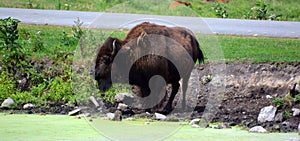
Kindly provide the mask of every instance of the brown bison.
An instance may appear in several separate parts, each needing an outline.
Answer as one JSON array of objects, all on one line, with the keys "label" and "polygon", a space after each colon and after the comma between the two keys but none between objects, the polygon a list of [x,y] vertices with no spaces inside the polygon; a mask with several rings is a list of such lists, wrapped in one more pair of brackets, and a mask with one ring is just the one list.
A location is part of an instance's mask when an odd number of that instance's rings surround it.
[{"label": "brown bison", "polygon": [[[182,77],[183,83],[182,82],[183,97],[183,105],[185,105],[185,95],[187,88],[189,78],[194,65],[197,59],[201,62],[204,60],[203,54],[199,47],[199,43],[194,36],[191,31],[181,27],[169,27],[153,24],[148,22],[144,22],[134,27],[129,31],[124,40],[110,37],[105,41],[103,45],[99,47],[95,64],[95,79],[98,83],[98,88],[103,92],[108,90],[112,85],[112,83],[127,82],[135,88],[135,93],[140,97],[146,97],[153,93],[152,92],[149,83],[152,77],[157,75],[162,77],[166,83],[172,85],[172,90],[167,103],[164,108],[163,112],[168,113],[172,110],[172,104],[180,86],[179,82]],[[165,93],[164,94],[166,97],[166,91],[162,83],[158,84],[155,82],[157,88],[164,89]],[[123,72],[129,72],[129,74],[120,74]],[[111,80],[113,76],[115,80]],[[184,53],[188,54],[187,57]]]}]

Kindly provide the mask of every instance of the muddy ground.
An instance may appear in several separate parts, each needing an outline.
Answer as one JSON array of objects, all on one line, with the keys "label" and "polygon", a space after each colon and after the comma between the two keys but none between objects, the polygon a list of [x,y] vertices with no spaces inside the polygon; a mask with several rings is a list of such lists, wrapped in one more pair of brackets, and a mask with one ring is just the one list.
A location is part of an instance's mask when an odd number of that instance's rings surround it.
[{"label": "muddy ground", "polygon": [[[204,112],[204,107],[207,107],[209,96],[217,90],[212,90],[211,86],[216,87],[211,84],[221,80],[225,85],[217,85],[223,89],[224,94],[216,95],[221,98],[214,99],[211,101],[216,101],[217,112],[213,119],[214,122],[227,122],[233,125],[243,125],[249,127],[257,125],[262,125],[270,131],[275,131],[288,132],[296,129],[300,121],[299,115],[295,117],[291,115],[286,119],[265,123],[258,123],[257,118],[261,109],[266,106],[275,105],[271,103],[277,97],[285,99],[283,105],[277,108],[277,114],[279,113],[288,112],[292,114],[292,108],[300,108],[299,102],[296,103],[289,97],[299,93],[291,90],[295,84],[300,83],[300,63],[276,63],[272,64],[268,63],[261,64],[241,63],[227,63],[229,64],[218,65],[202,65],[195,68],[198,71],[192,71],[198,73],[200,82],[198,88],[200,88],[197,97],[197,105],[193,114],[194,117],[201,117]],[[188,100],[195,100],[191,97],[188,97]],[[223,73],[227,75],[222,75]]]},{"label": "muddy ground", "polygon": [[[300,92],[294,92],[292,89],[294,85],[300,82],[300,63],[263,63],[259,64],[247,63],[236,63],[216,64],[210,63],[208,64],[196,66],[192,73],[189,83],[189,87],[187,97],[187,107],[185,110],[191,112],[185,112],[174,110],[169,116],[180,118],[182,114],[186,114],[183,117],[190,119],[196,118],[200,118],[204,116],[209,117],[210,122],[222,122],[229,123],[229,125],[242,125],[250,128],[257,125],[261,125],[269,131],[274,131],[287,132],[296,131],[298,125],[300,121],[300,116],[292,116],[292,108],[296,108],[300,109],[300,103],[293,100],[294,95],[300,93]],[[277,108],[276,114],[291,113],[288,117],[275,121],[263,123],[258,123],[257,118],[261,109],[266,106],[275,105],[271,103],[276,98],[285,98],[283,105]],[[37,108],[26,110],[21,110],[22,112],[29,113],[67,114],[71,111],[83,105],[72,105],[66,106],[61,103],[55,103],[46,107],[49,108]],[[107,106],[108,112],[113,112],[116,110],[117,104],[108,104],[99,100],[99,102]],[[177,107],[180,105],[180,94],[178,94],[173,104]],[[125,118],[129,116],[133,113],[128,111],[123,113]],[[91,103],[89,112],[93,111],[97,113],[97,109],[93,109],[93,105]],[[18,113],[18,111],[12,109],[11,113]],[[7,111],[4,109],[0,109],[0,112]]]}]

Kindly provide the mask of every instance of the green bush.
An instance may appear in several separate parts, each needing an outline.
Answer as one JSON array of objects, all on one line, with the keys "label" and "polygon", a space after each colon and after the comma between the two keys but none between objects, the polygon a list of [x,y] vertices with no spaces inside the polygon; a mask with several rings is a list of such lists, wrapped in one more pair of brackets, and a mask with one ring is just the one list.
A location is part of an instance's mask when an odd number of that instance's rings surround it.
[{"label": "green bush", "polygon": [[214,10],[217,17],[222,18],[228,18],[228,14],[226,8],[223,4],[217,3],[215,3],[213,7],[213,11]]},{"label": "green bush", "polygon": [[76,98],[75,97],[72,92],[71,81],[72,80],[65,81],[61,78],[60,77],[56,77],[49,85],[49,89],[44,96],[42,97],[48,101],[53,102],[59,102],[66,103],[70,102],[71,103],[75,103]]},{"label": "green bush", "polygon": [[279,97],[275,98],[272,102],[272,104],[276,107],[282,107],[284,103],[284,100],[281,98],[277,98]]},{"label": "green bush", "polygon": [[10,96],[10,95],[15,93],[15,91],[16,93],[15,84],[12,78],[11,78],[7,72],[3,71],[0,74],[0,101],[3,101]]},{"label": "green bush", "polygon": [[284,109],[282,116],[284,120],[288,119],[291,115],[291,113],[285,110]]}]

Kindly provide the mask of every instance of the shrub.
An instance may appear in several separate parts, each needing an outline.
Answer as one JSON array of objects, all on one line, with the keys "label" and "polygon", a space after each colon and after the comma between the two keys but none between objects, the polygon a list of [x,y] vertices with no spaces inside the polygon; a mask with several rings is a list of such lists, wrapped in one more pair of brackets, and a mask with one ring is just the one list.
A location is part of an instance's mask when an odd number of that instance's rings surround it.
[{"label": "shrub", "polygon": [[284,109],[282,116],[284,120],[288,119],[291,115],[291,113],[285,110]]},{"label": "shrub", "polygon": [[221,18],[228,18],[228,14],[225,6],[219,3],[215,3],[213,7],[214,12],[215,10],[215,15]]},{"label": "shrub", "polygon": [[63,79],[59,77],[56,77],[49,85],[49,89],[45,95],[43,95],[43,98],[48,101],[53,102],[60,102],[65,103],[69,102],[71,103],[75,103],[75,97],[72,92],[71,81],[72,80],[64,81],[63,80]]},{"label": "shrub", "polygon": [[272,104],[276,107],[282,107],[284,103],[284,102],[282,98],[277,98],[279,97],[275,98],[272,102]]},{"label": "shrub", "polygon": [[10,17],[5,19],[0,19],[0,52],[2,63],[2,64],[6,70],[7,69],[9,73],[13,72],[16,73],[18,67],[19,67],[23,64],[25,64],[21,62],[25,59],[26,53],[25,55],[24,50],[17,41],[19,37],[17,27],[18,29],[18,24],[20,21],[16,19],[13,19]]},{"label": "shrub", "polygon": [[9,76],[7,72],[3,71],[0,74],[0,101],[3,101],[10,96],[10,95],[15,93],[16,91],[15,87],[15,83],[11,80],[14,80]]}]

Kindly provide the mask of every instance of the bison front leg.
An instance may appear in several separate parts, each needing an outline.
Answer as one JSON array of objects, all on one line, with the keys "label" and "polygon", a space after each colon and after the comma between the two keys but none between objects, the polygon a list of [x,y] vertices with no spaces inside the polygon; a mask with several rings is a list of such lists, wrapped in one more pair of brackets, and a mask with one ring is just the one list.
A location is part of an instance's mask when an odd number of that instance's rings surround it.
[{"label": "bison front leg", "polygon": [[172,105],[173,102],[176,95],[178,91],[180,86],[179,82],[175,82],[173,83],[172,84],[172,91],[167,104],[166,105],[163,111],[164,114],[168,114],[173,110]]}]

